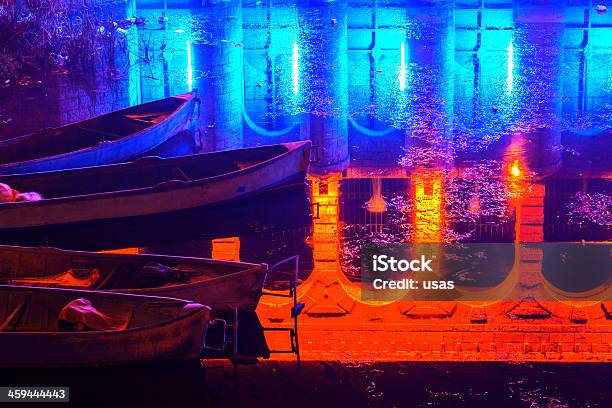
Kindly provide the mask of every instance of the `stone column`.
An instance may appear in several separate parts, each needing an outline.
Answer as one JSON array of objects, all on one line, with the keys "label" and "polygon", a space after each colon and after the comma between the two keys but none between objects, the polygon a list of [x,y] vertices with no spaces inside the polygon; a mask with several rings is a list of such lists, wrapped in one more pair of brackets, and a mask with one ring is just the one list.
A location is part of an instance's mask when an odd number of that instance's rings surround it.
[{"label": "stone column", "polygon": [[453,120],[455,33],[453,2],[448,0],[421,0],[411,4],[406,10],[406,15],[408,27],[406,35],[405,50],[406,65],[409,71],[406,76],[404,118],[407,125],[405,143],[408,155],[408,167],[446,168],[452,164],[452,124]]},{"label": "stone column", "polygon": [[192,3],[191,9],[192,23],[193,87],[198,89],[198,94],[202,102],[199,128],[204,144],[203,148],[206,152],[239,148],[243,146],[243,49],[242,0],[199,0]]},{"label": "stone column", "polygon": [[311,165],[311,172],[319,174],[343,170],[347,167],[349,159],[347,121],[348,99],[347,58],[347,0],[299,0],[299,63],[300,67],[299,84],[299,96],[304,114],[301,129],[302,139],[311,139],[318,152],[320,161]]},{"label": "stone column", "polygon": [[413,213],[414,233],[413,239],[417,242],[442,242],[447,226],[447,222],[444,210],[444,192],[446,187],[444,183],[443,171],[451,167],[453,162],[452,135],[454,93],[454,57],[455,47],[454,12],[453,2],[448,0],[421,0],[410,4],[406,9],[407,26],[405,44],[405,64],[407,68],[403,101],[402,121],[405,125],[405,141],[406,153],[404,163],[411,179],[411,194],[415,208]]},{"label": "stone column", "polygon": [[561,123],[563,90],[562,85],[564,21],[564,0],[519,0],[515,2],[514,17],[515,24],[513,44],[515,65],[515,84],[514,89],[517,113],[514,125],[514,130],[509,153],[520,157],[528,169],[540,177],[550,174],[561,166]]}]

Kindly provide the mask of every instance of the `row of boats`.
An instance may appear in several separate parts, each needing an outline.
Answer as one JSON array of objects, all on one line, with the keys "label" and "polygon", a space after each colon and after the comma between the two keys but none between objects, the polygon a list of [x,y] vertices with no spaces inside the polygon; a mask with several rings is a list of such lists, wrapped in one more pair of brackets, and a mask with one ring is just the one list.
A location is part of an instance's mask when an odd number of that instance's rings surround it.
[{"label": "row of boats", "polygon": [[[173,256],[72,251],[43,247],[34,248],[0,245],[0,367],[47,367],[104,365],[200,357],[206,348],[210,325],[226,314],[255,313],[269,270],[267,265]],[[153,218],[240,199],[305,176],[310,160],[310,142],[300,142],[170,158],[148,157],[147,153],[187,127],[198,102],[194,92],[115,112],[85,121],[0,142],[0,181],[17,191],[35,191],[42,199],[0,203],[0,242],[14,234],[75,225],[97,225],[101,222]]]},{"label": "row of boats", "polygon": [[[207,329],[214,319],[236,308],[243,312],[254,312],[261,296],[268,269],[267,265],[196,258],[141,254],[100,253],[61,250],[52,248],[31,248],[0,246],[0,367],[49,367],[124,364],[156,360],[196,358],[200,357],[206,346]],[[62,310],[73,301],[85,298],[92,305],[85,312],[112,319],[124,316],[125,324],[120,330],[112,326],[102,328],[87,323],[87,329],[63,331],[59,326],[59,318]],[[143,278],[143,273],[150,265],[167,267],[181,277]]]}]

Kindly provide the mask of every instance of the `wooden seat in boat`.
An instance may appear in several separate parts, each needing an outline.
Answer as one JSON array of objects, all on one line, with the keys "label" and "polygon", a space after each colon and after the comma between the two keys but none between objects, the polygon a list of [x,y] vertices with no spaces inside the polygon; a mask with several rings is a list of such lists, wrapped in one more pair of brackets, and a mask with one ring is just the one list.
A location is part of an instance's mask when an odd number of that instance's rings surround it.
[{"label": "wooden seat in boat", "polygon": [[161,112],[159,113],[149,113],[145,115],[133,114],[123,114],[122,117],[141,124],[148,126],[158,123],[165,118]]}]

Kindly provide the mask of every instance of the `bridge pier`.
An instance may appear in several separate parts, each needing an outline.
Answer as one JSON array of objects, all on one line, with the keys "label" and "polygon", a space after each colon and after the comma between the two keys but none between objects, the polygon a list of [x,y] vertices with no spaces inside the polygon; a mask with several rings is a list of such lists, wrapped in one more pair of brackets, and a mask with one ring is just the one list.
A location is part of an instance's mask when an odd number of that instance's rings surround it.
[{"label": "bridge pier", "polygon": [[242,0],[202,0],[200,5],[191,7],[192,31],[200,31],[204,33],[210,33],[210,37],[197,37],[192,39],[193,66],[198,68],[193,74],[193,88],[198,88],[198,94],[203,104],[198,128],[204,143],[203,150],[207,152],[239,148],[243,146],[243,77],[244,66],[243,55]]},{"label": "bridge pier", "polygon": [[514,36],[512,40],[516,73],[513,77],[516,83],[513,87],[516,113],[510,151],[510,155],[522,155],[528,169],[540,177],[552,174],[561,167],[561,118],[562,114],[564,34],[565,30],[564,15],[564,0],[558,0],[547,2],[535,2],[528,0],[520,0],[515,3],[514,16]]},{"label": "bridge pier", "polygon": [[298,2],[300,31],[299,38],[299,59],[300,63],[299,88],[299,96],[302,105],[303,117],[300,131],[302,139],[310,139],[318,152],[319,160],[311,165],[311,174],[323,174],[344,170],[349,163],[347,113],[348,109],[347,8],[347,0],[328,1],[324,0],[301,0]]},{"label": "bridge pier", "polygon": [[413,71],[406,75],[405,94],[406,92],[405,120],[408,125],[405,132],[408,167],[448,168],[452,163],[452,132],[454,95],[455,33],[453,2],[442,0],[424,0],[417,3],[419,7],[411,6],[405,10],[411,29],[407,30],[405,48],[406,66]]}]

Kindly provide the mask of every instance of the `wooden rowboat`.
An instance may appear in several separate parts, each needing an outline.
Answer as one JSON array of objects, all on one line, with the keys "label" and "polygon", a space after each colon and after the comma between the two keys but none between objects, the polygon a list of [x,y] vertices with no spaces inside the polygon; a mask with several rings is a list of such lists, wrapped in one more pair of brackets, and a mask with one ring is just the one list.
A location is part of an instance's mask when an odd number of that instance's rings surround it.
[{"label": "wooden rowboat", "polygon": [[70,124],[60,127],[41,131],[0,142],[0,174],[19,174],[95,166],[122,162],[135,158],[155,148],[185,128],[192,115],[196,101],[195,92],[176,96],[124,109],[83,121]]},{"label": "wooden rowboat", "polygon": [[0,232],[10,234],[11,230],[33,229],[52,226],[149,216],[193,209],[244,197],[297,178],[304,178],[310,161],[310,142],[306,141],[164,159],[156,157],[145,157],[129,163],[60,171],[0,177],[0,181],[19,191],[34,191],[43,195],[44,200],[28,202],[15,202],[0,204]]},{"label": "wooden rowboat", "polygon": [[[209,320],[209,309],[202,305],[178,299],[52,288],[38,288],[0,285],[0,367],[59,367],[126,364],[152,361],[191,359],[200,357]],[[116,322],[121,322],[123,326],[109,330],[62,331],[61,311],[70,303],[79,299],[84,299],[106,318]]]},{"label": "wooden rowboat", "polygon": [[[207,305],[213,308],[215,312],[231,310],[237,305],[240,311],[254,311],[260,298],[268,268],[266,264],[257,264],[188,257],[140,254],[101,253],[78,251],[70,251],[51,248],[36,248],[0,246],[0,284],[54,287],[99,290],[144,295],[162,296],[183,299]],[[162,282],[139,279],[139,274],[143,272],[145,265],[152,263],[172,268],[183,277]]]}]

